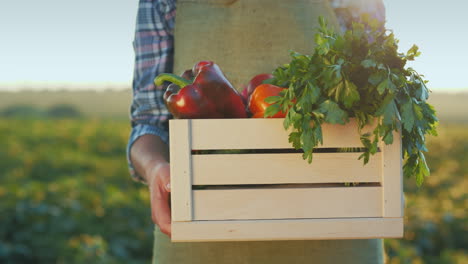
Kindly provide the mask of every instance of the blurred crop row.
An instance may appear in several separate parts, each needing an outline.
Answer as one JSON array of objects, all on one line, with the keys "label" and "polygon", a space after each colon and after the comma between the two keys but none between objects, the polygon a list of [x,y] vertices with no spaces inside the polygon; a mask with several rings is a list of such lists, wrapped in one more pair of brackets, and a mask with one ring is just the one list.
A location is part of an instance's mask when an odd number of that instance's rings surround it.
[{"label": "blurred crop row", "polygon": [[119,122],[96,120],[23,120],[5,119],[0,122],[0,172],[0,263],[146,263],[151,256],[152,234],[153,228],[149,211],[148,196],[145,186],[131,181],[128,175],[125,154],[125,147],[129,132],[127,122]]}]

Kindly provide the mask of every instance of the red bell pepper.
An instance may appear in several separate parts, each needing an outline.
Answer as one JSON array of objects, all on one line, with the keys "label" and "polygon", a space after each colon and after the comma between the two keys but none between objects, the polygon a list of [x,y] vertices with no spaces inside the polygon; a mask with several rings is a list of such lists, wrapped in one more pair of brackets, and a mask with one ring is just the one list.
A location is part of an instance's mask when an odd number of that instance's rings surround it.
[{"label": "red bell pepper", "polygon": [[157,76],[154,81],[156,85],[161,85],[165,80],[175,84],[181,88],[178,92],[175,86],[169,86],[164,95],[164,99],[169,111],[172,113],[175,118],[182,119],[209,118],[243,118],[247,117],[245,106],[239,93],[226,78],[218,66],[214,63],[210,61],[201,61],[194,66],[192,70],[194,78],[193,83],[188,80],[173,74],[164,73]]},{"label": "red bell pepper", "polygon": [[246,86],[244,86],[242,91],[241,94],[245,101],[248,102],[249,100],[250,95],[252,94],[256,87],[262,84],[263,84],[264,81],[275,77],[271,74],[263,73],[261,74],[259,74],[253,77]]}]

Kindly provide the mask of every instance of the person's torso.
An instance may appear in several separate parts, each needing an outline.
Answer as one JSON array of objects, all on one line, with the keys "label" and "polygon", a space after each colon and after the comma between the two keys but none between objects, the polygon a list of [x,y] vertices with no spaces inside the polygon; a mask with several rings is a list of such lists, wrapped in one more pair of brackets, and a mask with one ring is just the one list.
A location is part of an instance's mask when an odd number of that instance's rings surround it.
[{"label": "person's torso", "polygon": [[180,73],[202,60],[211,60],[218,64],[231,82],[238,90],[255,75],[261,73],[271,73],[276,67],[289,62],[291,50],[307,54],[312,54],[314,46],[314,37],[318,23],[318,17],[322,16],[328,20],[331,25],[336,25],[336,18],[327,0],[184,0],[177,0],[177,7],[175,29],[175,52],[174,73]]}]

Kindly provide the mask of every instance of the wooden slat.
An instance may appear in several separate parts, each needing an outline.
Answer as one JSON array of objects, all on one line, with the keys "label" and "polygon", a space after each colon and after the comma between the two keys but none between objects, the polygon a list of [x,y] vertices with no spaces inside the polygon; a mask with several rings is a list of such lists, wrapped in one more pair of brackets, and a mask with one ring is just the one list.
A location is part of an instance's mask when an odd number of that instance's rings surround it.
[{"label": "wooden slat", "polygon": [[192,221],[192,215],[191,170],[191,144],[189,134],[190,136],[190,120],[177,120],[177,122],[170,122],[170,142],[171,150],[170,148],[171,192],[174,195],[171,195],[172,216],[172,220],[177,221]]},{"label": "wooden slat", "polygon": [[350,219],[307,219],[285,220],[227,221],[210,221],[176,222],[172,222],[172,242],[179,242],[234,241],[278,240],[297,240],[320,239],[360,239],[383,238],[401,238],[403,235],[403,218],[352,218]]},{"label": "wooden slat", "polygon": [[273,219],[296,218],[328,218],[351,217],[382,217],[382,187],[329,187],[327,188],[312,188],[248,189],[204,190],[197,190],[193,191],[193,220],[219,220],[242,219]]},{"label": "wooden slat", "polygon": [[388,145],[382,144],[383,160],[382,164],[383,168],[383,187],[384,185],[383,200],[384,204],[383,207],[384,210],[383,215],[386,217],[402,217],[404,213],[403,190],[402,183],[403,185],[402,159],[401,136],[398,132],[393,134],[394,139],[392,145]]},{"label": "wooden slat", "polygon": [[311,165],[302,159],[302,154],[293,153],[285,154],[239,154],[193,155],[192,158],[193,180],[193,185],[218,185],[241,184],[275,184],[298,183],[331,183],[354,182],[380,182],[382,177],[381,174],[382,167],[381,154],[380,152],[372,156],[368,164],[364,165],[362,161],[357,159],[361,153],[314,153],[314,159]]},{"label": "wooden slat", "polygon": [[[292,148],[291,143],[288,142],[288,132],[284,130],[283,123],[283,119],[251,119],[198,119],[192,120],[192,148],[197,150],[212,149],[271,149]],[[362,147],[355,120],[351,119],[346,125],[333,125],[325,124],[322,126],[323,132],[323,145],[319,146],[328,148],[339,147]]]}]

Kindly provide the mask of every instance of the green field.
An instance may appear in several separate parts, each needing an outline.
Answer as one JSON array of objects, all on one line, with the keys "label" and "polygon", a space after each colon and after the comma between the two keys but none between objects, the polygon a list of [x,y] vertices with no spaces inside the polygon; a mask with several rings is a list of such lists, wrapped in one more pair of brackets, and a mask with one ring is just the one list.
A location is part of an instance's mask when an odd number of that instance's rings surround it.
[{"label": "green field", "polygon": [[114,91],[94,91],[90,90],[78,91],[26,91],[14,92],[0,91],[0,112],[12,107],[23,106],[28,106],[36,108],[39,110],[44,110],[55,105],[64,104],[69,105],[77,109],[84,115],[88,117],[116,118],[123,119],[128,119],[128,115],[132,96],[130,90]]},{"label": "green field", "polygon": [[[99,92],[88,90],[71,92],[65,90],[61,91],[26,91],[14,92],[0,91],[0,112],[13,106],[24,105],[31,106],[41,110],[45,109],[58,104],[65,104],[73,106],[86,116],[91,117],[118,118],[127,119],[132,95],[130,90],[115,91],[111,90]],[[452,93],[433,92],[430,96],[429,102],[437,109],[439,118],[445,123],[468,123],[468,92]]]},{"label": "green field", "polygon": [[[147,191],[144,185],[133,182],[128,174],[125,156],[125,148],[130,129],[126,119],[130,94],[126,91],[112,94],[87,92],[77,93],[63,92],[67,95],[54,97],[47,93],[30,94],[28,99],[18,94],[0,93],[0,113],[6,109],[19,105],[32,107],[27,111],[44,111],[56,104],[73,105],[81,114],[74,118],[63,119],[52,115],[31,116],[5,117],[0,119],[0,263],[150,263],[153,225],[151,221]],[[390,239],[385,241],[389,264],[405,263],[454,264],[468,263],[468,220],[466,212],[468,201],[468,127],[467,94],[461,95],[433,96],[433,102],[442,120],[438,137],[429,138],[427,160],[432,173],[422,188],[416,188],[413,179],[405,179],[406,206],[405,211],[405,239]],[[38,102],[32,103],[35,96]]]},{"label": "green field", "polygon": [[64,120],[2,119],[0,123],[0,172],[0,263],[147,263],[151,256],[152,230],[147,191],[143,185],[131,181],[128,174],[125,155],[125,146],[129,131],[127,122],[103,120]]}]

